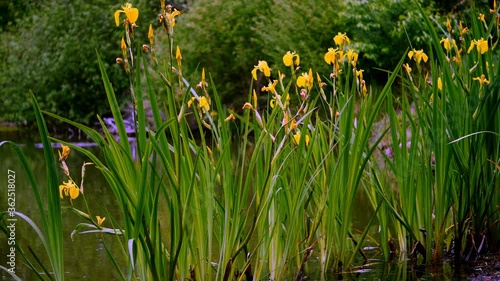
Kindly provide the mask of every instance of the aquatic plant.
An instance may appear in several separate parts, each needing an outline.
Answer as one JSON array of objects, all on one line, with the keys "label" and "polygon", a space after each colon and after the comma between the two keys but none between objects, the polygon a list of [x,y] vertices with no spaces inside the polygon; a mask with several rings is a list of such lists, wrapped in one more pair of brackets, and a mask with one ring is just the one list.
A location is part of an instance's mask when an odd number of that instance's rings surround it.
[{"label": "aquatic plant", "polygon": [[[444,254],[453,253],[457,259],[471,259],[486,252],[488,244],[495,246],[499,231],[498,199],[500,148],[498,54],[493,53],[498,41],[498,8],[493,8],[489,25],[484,15],[472,20],[470,31],[461,23],[437,29],[427,15],[425,22],[432,40],[427,50],[406,50],[379,94],[372,91],[363,75],[362,64],[346,33],[333,34],[332,46],[323,52],[323,60],[332,71],[324,74],[301,68],[300,54],[291,50],[283,54],[283,71],[264,60],[257,60],[247,73],[253,84],[240,108],[226,108],[221,102],[211,76],[203,68],[197,84],[188,82],[182,68],[182,46],[177,46],[174,37],[180,12],[162,1],[158,29],[148,26],[147,39],[139,37],[139,10],[128,3],[114,13],[115,24],[124,29],[120,45],[123,55],[116,60],[129,78],[136,142],[130,142],[115,94],[101,57],[97,57],[107,98],[115,121],[117,134],[112,134],[100,116],[102,134],[96,130],[48,112],[43,114],[78,128],[96,143],[103,155],[101,159],[84,148],[53,138],[63,145],[58,159],[68,179],[51,183],[55,188],[51,194],[57,205],[49,205],[50,214],[60,216],[60,197],[68,200],[69,207],[78,217],[88,221],[78,225],[73,233],[97,232],[115,235],[121,245],[120,249],[105,248],[122,280],[184,280],[301,279],[307,273],[308,261],[313,257],[318,259],[323,273],[332,270],[338,272],[352,268],[357,258],[368,262],[362,246],[378,222],[380,231],[380,252],[387,261],[399,253],[400,259],[442,260]],[[106,214],[106,221],[88,208],[79,210],[71,206],[73,200],[86,200],[82,183],[77,185],[65,163],[71,151],[85,155],[104,176],[119,206],[120,214]],[[365,191],[373,206],[369,221],[361,230],[351,225],[357,196]],[[35,106],[45,147],[51,147],[39,107]],[[151,80],[154,74],[164,83],[159,89]],[[146,116],[146,100],[150,103],[151,121]],[[124,255],[128,263],[124,268],[117,255]],[[386,125],[376,127],[385,112]],[[154,33],[160,29],[166,34],[162,37]],[[55,168],[55,158],[46,159]],[[62,246],[60,233],[54,239]]]}]

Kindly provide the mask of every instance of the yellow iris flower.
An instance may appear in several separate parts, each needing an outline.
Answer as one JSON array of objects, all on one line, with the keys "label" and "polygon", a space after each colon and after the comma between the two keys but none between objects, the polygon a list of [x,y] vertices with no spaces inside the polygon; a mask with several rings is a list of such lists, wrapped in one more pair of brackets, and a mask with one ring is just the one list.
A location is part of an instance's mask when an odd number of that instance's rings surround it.
[{"label": "yellow iris flower", "polygon": [[449,51],[454,47],[456,46],[456,41],[454,39],[446,38],[442,38],[440,42],[441,43],[443,44],[444,48],[448,51]]},{"label": "yellow iris flower", "polygon": [[254,80],[257,80],[257,70],[259,70],[264,73],[264,74],[266,77],[270,77],[271,70],[268,65],[266,61],[259,61],[257,66],[254,66],[254,68],[251,73],[252,73],[252,78],[253,76]]},{"label": "yellow iris flower", "polygon": [[98,226],[101,226],[103,222],[104,222],[106,218],[104,217],[101,218],[100,216],[96,216]]},{"label": "yellow iris flower", "polygon": [[336,44],[340,46],[341,45],[348,44],[350,43],[350,39],[347,37],[346,33],[341,34],[343,33],[338,32],[338,33],[333,39]]},{"label": "yellow iris flower", "polygon": [[174,27],[176,23],[175,18],[177,16],[181,14],[181,12],[177,10],[175,10],[171,13],[167,13],[167,17],[169,21],[172,28]]},{"label": "yellow iris flower", "polygon": [[278,80],[275,80],[271,82],[266,86],[262,87],[261,91],[263,92],[265,91],[275,94],[277,94],[277,92],[275,88],[275,87],[278,83]]},{"label": "yellow iris flower", "polygon": [[69,182],[64,182],[62,183],[64,184],[59,186],[60,192],[60,196],[62,200],[63,198],[63,192],[65,196],[69,196],[72,199],[76,199],[79,195],[80,192],[79,189],[72,180],[67,181]]},{"label": "yellow iris flower", "polygon": [[346,55],[348,60],[348,63],[353,64],[351,65],[355,68],[357,63],[358,57],[358,53],[354,52],[354,51],[350,49],[346,51]]},{"label": "yellow iris flower", "polygon": [[312,69],[310,68],[308,73],[302,73],[302,75],[298,77],[296,82],[298,87],[306,88],[311,89],[313,85],[313,80]]},{"label": "yellow iris flower", "polygon": [[424,50],[416,50],[414,49],[408,52],[408,56],[411,60],[412,58],[418,63],[416,64],[420,64],[421,60],[422,60],[427,63],[428,57],[423,51]]},{"label": "yellow iris flower", "polygon": [[[199,108],[202,109],[203,113],[208,112],[210,109],[210,105],[209,100],[205,97],[203,96],[199,98],[198,105]],[[191,106],[193,102],[193,101],[197,98],[193,97],[187,102],[188,107],[192,107]]]},{"label": "yellow iris flower", "polygon": [[343,57],[343,53],[342,51],[338,51],[338,49],[330,48],[329,48],[327,53],[324,55],[324,59],[327,64],[332,64],[336,62],[338,58],[342,58]]},{"label": "yellow iris flower", "polygon": [[209,111],[210,110],[210,106],[209,101],[206,97],[202,96],[204,97],[200,97],[199,106],[203,111],[204,113]]},{"label": "yellow iris flower", "polygon": [[132,4],[130,3],[126,3],[125,6],[122,6],[122,10],[117,10],[114,15],[116,26],[119,26],[120,22],[119,18],[121,13],[123,13],[126,15],[126,19],[129,24],[135,24],[138,18],[139,14],[139,10],[136,8],[132,8]]},{"label": "yellow iris flower", "polygon": [[[298,131],[293,135],[293,139],[296,145],[299,145],[301,140],[301,133],[302,132]],[[308,135],[306,134],[304,138],[306,145],[307,146],[309,145],[310,139]]]},{"label": "yellow iris flower", "polygon": [[483,54],[488,51],[488,41],[484,40],[482,37],[478,40],[472,40],[471,44],[468,50],[468,53],[470,53],[474,47],[475,46],[480,54]]},{"label": "yellow iris flower", "polygon": [[480,77],[476,77],[472,79],[479,82],[481,87],[486,83],[488,86],[490,83],[490,81],[486,79],[485,75],[483,73]]},{"label": "yellow iris flower", "polygon": [[61,161],[65,161],[69,155],[70,153],[70,148],[68,146],[62,145],[61,144],[62,153],[61,151],[57,151],[59,152],[59,159],[60,163]]},{"label": "yellow iris flower", "polygon": [[[299,55],[294,52],[292,52],[288,51],[283,57],[283,62],[285,65],[286,66],[291,66],[293,63],[296,67],[297,66],[300,64],[300,59]],[[294,59],[295,57],[295,61]]]}]

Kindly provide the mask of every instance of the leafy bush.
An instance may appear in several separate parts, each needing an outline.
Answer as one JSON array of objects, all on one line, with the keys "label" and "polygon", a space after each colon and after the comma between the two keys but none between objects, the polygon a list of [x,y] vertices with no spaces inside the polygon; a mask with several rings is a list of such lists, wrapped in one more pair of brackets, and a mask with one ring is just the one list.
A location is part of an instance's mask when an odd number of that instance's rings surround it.
[{"label": "leafy bush", "polygon": [[[246,0],[237,2],[197,0],[192,3],[189,11],[184,14],[176,34],[178,42],[185,54],[185,65],[190,72],[199,67],[204,67],[213,74],[219,91],[226,101],[234,101],[235,97],[246,96],[249,83],[247,76],[249,70],[260,60],[267,60],[271,67],[281,66],[281,57],[288,51],[296,51],[307,64],[302,66],[306,70],[311,67],[324,72],[328,67],[323,60],[323,55],[332,44],[332,39],[339,31],[346,32],[355,44],[350,47],[360,53],[367,76],[381,76],[380,79],[372,79],[380,84],[385,83],[386,73],[372,70],[378,68],[390,70],[394,68],[401,52],[407,49],[427,47],[431,39],[424,31],[423,20],[412,0],[395,1],[391,0],[357,1],[334,2],[325,0],[305,1],[250,1]],[[429,0],[421,0],[420,3],[427,14],[433,14],[433,18],[444,24],[444,19],[440,14],[456,11],[467,12],[474,3],[450,1],[444,6]]]},{"label": "leafy bush", "polygon": [[347,26],[341,22],[341,15],[345,9],[345,4],[341,1],[316,0],[316,1],[273,1],[264,12],[258,12],[253,29],[255,35],[253,37],[254,46],[257,46],[265,54],[271,58],[275,66],[282,66],[282,56],[288,51],[294,51],[300,54],[301,60],[305,63],[301,67],[303,72],[307,71],[311,67],[320,72],[324,72],[331,71],[331,67],[326,64],[323,58],[329,47],[333,46],[333,37],[340,31],[345,32]]},{"label": "leafy bush", "polygon": [[[348,27],[348,34],[353,37],[354,44],[353,48],[357,49],[367,64],[368,70],[375,68],[387,69],[392,69],[399,59],[399,54],[409,48],[421,49],[427,47],[430,41],[429,35],[424,30],[423,18],[412,1],[375,0],[373,1],[352,1],[348,2],[346,12],[342,16],[342,20]],[[421,4],[429,15],[434,10],[432,2],[426,1],[418,1],[421,2],[428,2]]]},{"label": "leafy bush", "polygon": [[[0,72],[0,84],[3,90],[0,94],[4,120],[33,122],[34,118],[32,109],[28,100],[28,93],[32,89],[40,104],[41,108],[87,124],[95,122],[96,114],[105,115],[108,110],[105,100],[105,95],[96,61],[96,49],[100,52],[107,65],[115,64],[114,59],[120,55],[119,40],[108,38],[118,38],[112,33],[119,32],[110,18],[115,7],[111,7],[106,0],[91,1],[77,1],[49,1],[44,3],[30,15],[18,20],[11,30],[2,34],[1,45],[2,68]],[[120,67],[109,67],[119,99],[126,96],[126,83]]]},{"label": "leafy bush", "polygon": [[200,0],[194,3],[179,21],[175,35],[177,41],[183,52],[185,73],[191,73],[200,66],[204,68],[213,75],[214,80],[218,83],[217,87],[226,98],[230,95],[232,97],[246,97],[250,83],[249,74],[257,59],[268,59],[269,57],[262,52],[261,46],[254,44],[253,39],[256,35],[253,29],[256,17],[260,11],[266,11],[266,1],[252,1],[248,0],[231,2],[219,0],[213,1]]}]

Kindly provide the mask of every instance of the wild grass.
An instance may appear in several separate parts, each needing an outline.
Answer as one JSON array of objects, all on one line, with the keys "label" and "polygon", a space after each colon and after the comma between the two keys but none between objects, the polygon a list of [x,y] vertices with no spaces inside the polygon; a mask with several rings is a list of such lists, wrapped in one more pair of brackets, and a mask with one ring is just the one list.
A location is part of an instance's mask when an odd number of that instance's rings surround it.
[{"label": "wild grass", "polygon": [[[362,246],[372,226],[380,228],[380,252],[387,261],[399,253],[401,258],[423,256],[424,261],[439,261],[453,250],[457,259],[473,259],[493,248],[499,233],[498,218],[500,142],[498,54],[494,53],[498,41],[498,9],[491,14],[489,24],[474,15],[468,33],[458,24],[445,28],[437,26],[425,15],[428,31],[432,39],[426,54],[413,49],[404,53],[380,93],[371,92],[347,34],[338,33],[323,59],[333,70],[325,75],[300,68],[300,55],[290,51],[283,58],[284,68],[271,70],[265,61],[258,61],[250,72],[256,86],[247,93],[247,102],[239,109],[226,109],[220,100],[211,77],[202,71],[201,81],[195,86],[184,78],[181,49],[174,43],[175,20],[181,13],[163,3],[160,17],[167,48],[158,48],[153,28],[148,33],[148,43],[139,47],[135,8],[125,5],[118,17],[125,15],[121,63],[129,78],[136,142],[130,142],[115,94],[101,57],[97,55],[104,86],[116,126],[115,136],[100,118],[102,134],[96,130],[45,111],[47,116],[77,127],[97,144],[103,155],[100,159],[85,149],[55,138],[50,139],[87,156],[105,178],[119,206],[120,214],[109,214],[104,222],[89,210],[74,210],[78,217],[90,222],[80,224],[74,233],[95,232],[114,234],[121,244],[121,249],[105,248],[122,280],[268,280],[302,279],[312,258],[318,259],[323,272],[349,270],[358,256],[365,259]],[[63,280],[60,199],[54,188],[49,188],[48,214],[43,229],[54,241],[46,245],[57,280]],[[369,221],[360,234],[353,231],[352,222],[357,195],[365,191],[373,205]],[[49,149],[51,145],[40,109],[33,98],[52,180],[48,186],[57,187],[56,163]],[[458,33],[462,36],[452,48],[443,49],[442,38],[454,39]],[[486,52],[475,44],[469,53],[470,43],[486,37]],[[388,126],[375,131],[382,113],[386,113]],[[150,104],[152,120],[147,119],[145,100]],[[391,153],[386,154],[380,146],[386,139]],[[121,265],[117,255],[124,255],[129,263]],[[162,88],[155,88],[155,76],[163,82]],[[395,83],[400,83],[401,93],[394,93]],[[36,194],[36,178],[30,177]],[[84,201],[83,182],[79,187]]]}]

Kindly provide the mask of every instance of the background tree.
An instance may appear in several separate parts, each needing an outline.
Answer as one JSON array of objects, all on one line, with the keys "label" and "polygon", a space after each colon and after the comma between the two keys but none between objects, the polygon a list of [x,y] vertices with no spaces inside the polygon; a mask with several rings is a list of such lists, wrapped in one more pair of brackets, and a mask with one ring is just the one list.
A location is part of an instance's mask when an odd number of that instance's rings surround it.
[{"label": "background tree", "polygon": [[119,97],[126,97],[127,82],[122,68],[115,64],[115,60],[120,54],[118,30],[113,21],[113,12],[118,6],[111,7],[108,1],[100,0],[90,1],[46,1],[38,5],[36,9],[31,9],[15,21],[9,29],[3,32],[0,40],[2,64],[0,71],[0,101],[4,120],[33,122],[32,108],[28,101],[28,94],[30,90],[35,93],[43,109],[80,122],[91,124],[96,121],[96,114],[105,115],[109,107],[106,100],[96,60],[96,49],[100,52],[107,65],[116,91]]}]

